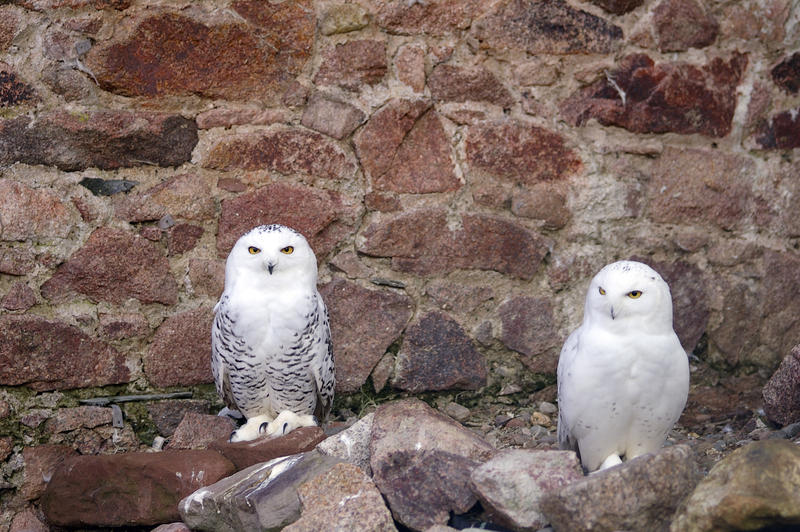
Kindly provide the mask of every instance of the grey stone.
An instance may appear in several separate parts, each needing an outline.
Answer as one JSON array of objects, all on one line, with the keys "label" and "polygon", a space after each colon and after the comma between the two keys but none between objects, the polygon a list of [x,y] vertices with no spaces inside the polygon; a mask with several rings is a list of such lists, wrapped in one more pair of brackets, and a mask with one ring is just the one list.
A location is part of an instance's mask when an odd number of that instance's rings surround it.
[{"label": "grey stone", "polygon": [[471,476],[471,487],[481,501],[483,507],[492,517],[492,521],[517,531],[537,531],[549,522],[539,509],[539,501],[544,494],[555,490],[584,477],[577,454],[572,451],[549,451],[514,449],[499,451],[494,457],[474,470]]},{"label": "grey stone", "polygon": [[685,445],[677,445],[663,449],[657,453],[643,455],[623,464],[596,473],[568,485],[556,492],[547,494],[541,499],[540,507],[556,530],[585,531],[603,531],[634,530],[665,531],[669,529],[670,520],[682,499],[690,494],[700,479],[701,475],[691,448]]},{"label": "grey stone", "polygon": [[321,93],[315,93],[310,97],[305,111],[301,120],[301,125],[338,139],[342,139],[354,131],[365,119],[365,115],[361,110],[347,103],[333,99]]},{"label": "grey stone", "polygon": [[268,462],[256,464],[205,488],[196,491],[181,501],[178,508],[182,520],[193,530],[219,531],[266,530],[285,526],[300,518],[301,506],[297,490],[303,483],[329,470],[341,460],[312,451],[307,453],[274,459]]},{"label": "grey stone", "polygon": [[358,466],[367,473],[371,475],[370,458],[370,444],[374,413],[370,413],[345,430],[329,437],[316,446],[316,450],[322,454],[335,457]]}]

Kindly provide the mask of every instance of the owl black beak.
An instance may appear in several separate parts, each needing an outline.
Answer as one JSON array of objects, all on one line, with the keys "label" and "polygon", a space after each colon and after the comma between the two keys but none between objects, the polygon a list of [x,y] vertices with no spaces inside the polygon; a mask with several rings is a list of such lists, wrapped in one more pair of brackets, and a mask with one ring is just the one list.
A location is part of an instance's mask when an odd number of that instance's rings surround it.
[{"label": "owl black beak", "polygon": [[267,269],[270,275],[272,275],[275,267],[276,265],[276,263],[272,262],[268,262],[267,264],[266,262]]},{"label": "owl black beak", "polygon": [[614,320],[616,316],[614,310],[612,306],[610,312],[610,313],[612,320]]}]

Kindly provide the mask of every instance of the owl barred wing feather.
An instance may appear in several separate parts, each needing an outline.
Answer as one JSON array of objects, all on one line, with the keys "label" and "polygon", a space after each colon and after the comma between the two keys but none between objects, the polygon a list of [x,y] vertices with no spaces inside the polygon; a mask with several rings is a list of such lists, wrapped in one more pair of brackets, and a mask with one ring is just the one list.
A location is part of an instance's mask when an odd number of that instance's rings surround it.
[{"label": "owl barred wing feather", "polygon": [[[565,376],[567,369],[572,363],[577,353],[578,336],[577,331],[570,334],[561,350],[557,372],[557,393],[559,401],[570,402],[568,397],[572,392],[565,387],[566,380]],[[559,407],[558,425],[557,434],[560,449],[578,451],[577,442],[572,435],[568,420],[564,418],[565,414],[565,410]]]}]

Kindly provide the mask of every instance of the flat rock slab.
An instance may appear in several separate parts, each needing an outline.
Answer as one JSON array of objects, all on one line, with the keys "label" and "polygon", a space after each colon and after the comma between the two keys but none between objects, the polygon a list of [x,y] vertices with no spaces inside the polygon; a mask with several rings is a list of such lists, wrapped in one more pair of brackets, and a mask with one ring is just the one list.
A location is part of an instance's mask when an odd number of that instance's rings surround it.
[{"label": "flat rock slab", "polygon": [[681,500],[691,493],[701,477],[693,452],[686,444],[663,448],[657,453],[643,455],[628,462],[591,475],[568,485],[557,492],[546,494],[539,505],[555,530],[606,532],[628,530],[669,531],[670,521]]},{"label": "flat rock slab", "polygon": [[788,530],[800,527],[800,447],[786,440],[766,440],[754,442],[735,451],[715,465],[708,474],[698,485],[676,517],[670,530],[674,532],[690,531],[694,532],[748,530]]},{"label": "flat rock slab", "polygon": [[178,507],[182,519],[192,530],[223,531],[261,530],[280,529],[297,520],[301,514],[301,505],[297,490],[304,483],[328,471],[341,460],[312,451],[307,453],[274,459],[265,463],[256,464],[216,483],[198,490],[182,500]]},{"label": "flat rock slab", "polygon": [[276,438],[262,437],[252,441],[231,443],[224,440],[211,443],[208,448],[214,449],[227,458],[235,465],[237,470],[242,470],[259,463],[267,462],[276,458],[298,454],[312,450],[327,437],[321,428],[315,427],[301,427],[283,436]]},{"label": "flat rock slab", "polygon": [[488,442],[445,415],[438,412],[419,400],[411,399],[382,404],[377,410],[373,422],[370,462],[375,483],[386,498],[395,519],[404,525],[415,530],[423,530],[436,524],[446,524],[451,513],[465,513],[478,501],[468,485],[472,470],[493,455],[495,450]]},{"label": "flat rock slab", "polygon": [[333,456],[359,467],[371,476],[370,457],[370,444],[374,413],[370,413],[345,430],[327,438],[317,446],[316,450],[326,455]]},{"label": "flat rock slab", "polygon": [[77,456],[69,458],[56,470],[41,499],[42,507],[49,523],[60,526],[142,526],[179,521],[178,502],[184,497],[202,487],[221,479],[235,472],[233,464],[217,452],[206,450],[189,450],[155,453],[135,453],[93,456]]},{"label": "flat rock slab", "polygon": [[471,487],[481,501],[483,507],[492,517],[493,521],[516,531],[537,531],[549,523],[539,508],[539,502],[544,494],[555,491],[573,482],[585,478],[577,454],[572,451],[545,451],[521,449],[510,449],[501,451],[491,459],[474,470],[471,476]]}]

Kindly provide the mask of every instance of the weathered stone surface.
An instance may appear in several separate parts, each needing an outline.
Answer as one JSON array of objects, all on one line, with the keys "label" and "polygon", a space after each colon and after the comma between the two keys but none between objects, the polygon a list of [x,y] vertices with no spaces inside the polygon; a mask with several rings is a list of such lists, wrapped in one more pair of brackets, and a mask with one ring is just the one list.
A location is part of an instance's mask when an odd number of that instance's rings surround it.
[{"label": "weathered stone surface", "polygon": [[384,495],[396,520],[414,530],[423,530],[430,526],[447,522],[451,511],[457,514],[466,512],[477,500],[469,487],[469,479],[473,469],[493,455],[495,449],[484,440],[448,417],[434,410],[419,400],[412,399],[381,404],[375,413],[373,423],[370,461],[373,473],[373,480]]},{"label": "weathered stone surface", "polygon": [[150,332],[150,327],[145,316],[139,313],[109,314],[104,313],[99,315],[99,329],[103,337],[112,340],[120,340],[128,338],[139,337],[146,335]]},{"label": "weathered stone surface", "polygon": [[697,133],[712,137],[724,137],[730,132],[736,104],[736,91],[748,61],[748,56],[736,53],[727,61],[716,57],[701,67],[684,63],[656,63],[645,54],[633,54],[624,58],[617,69],[609,73],[606,77],[575,93],[561,104],[561,115],[572,126],[581,126],[594,117],[604,126],[615,125],[636,133],[662,133],[673,132],[683,134]]},{"label": "weathered stone surface", "polygon": [[735,451],[717,463],[699,484],[676,516],[670,530],[674,532],[687,531],[719,531],[780,529],[800,526],[800,448],[791,442],[777,439],[753,442]]},{"label": "weathered stone surface", "polygon": [[788,150],[800,147],[800,107],[772,115],[769,120],[764,122],[756,133],[755,136],[757,144],[764,149],[769,149]]},{"label": "weathered stone surface", "polygon": [[554,320],[551,302],[547,299],[525,296],[517,296],[503,302],[499,307],[498,312],[502,326],[500,338],[505,346],[523,355],[522,360],[532,370],[545,373],[554,373],[557,363],[557,355],[554,348],[558,347],[560,342]]},{"label": "weathered stone surface", "polygon": [[361,110],[350,104],[336,100],[320,92],[316,92],[310,97],[305,111],[300,122],[304,126],[337,139],[342,139],[354,131],[365,119],[365,115]]},{"label": "weathered stone surface", "polygon": [[34,189],[10,179],[2,179],[0,183],[0,240],[19,241],[49,237],[65,238],[70,232],[74,224],[74,220],[56,194],[46,189]]},{"label": "weathered stone surface", "polygon": [[299,174],[325,178],[347,180],[355,173],[355,164],[348,155],[334,142],[319,133],[302,128],[281,125],[272,127],[266,131],[248,134],[237,134],[221,138],[209,151],[202,163],[204,167],[224,171],[239,169],[250,170],[266,169],[287,175]]},{"label": "weathered stone surface", "polygon": [[252,441],[232,443],[227,442],[226,438],[220,439],[211,444],[210,448],[215,450],[230,460],[235,465],[237,470],[243,470],[255,464],[266,462],[281,457],[295,455],[312,450],[327,437],[320,427],[314,426],[312,427],[301,427],[294,430],[285,435],[276,438],[262,437]]},{"label": "weathered stone surface", "polygon": [[0,70],[0,108],[20,105],[33,102],[37,99],[37,97],[33,87],[23,81],[13,72],[4,70]]},{"label": "weathered stone surface", "polygon": [[188,277],[190,286],[187,286],[187,290],[196,295],[205,295],[216,301],[222,293],[224,286],[224,275],[225,261],[217,259],[190,259],[188,269]]},{"label": "weathered stone surface", "polygon": [[524,188],[514,188],[511,199],[511,212],[517,216],[534,219],[541,220],[545,229],[553,230],[562,228],[571,220],[572,214],[567,205],[566,189],[558,183],[540,182]]},{"label": "weathered stone surface", "polygon": [[156,302],[170,305],[177,302],[177,284],[170,271],[167,259],[151,242],[121,230],[108,227],[102,227],[93,231],[86,243],[58,268],[54,275],[40,287],[42,295],[48,299],[61,300],[71,293],[80,293],[96,301],[106,301],[120,303],[130,298],[134,298],[146,303]]},{"label": "weathered stone surface", "polygon": [[371,290],[363,288],[353,282],[337,279],[321,287],[320,291],[329,311],[336,366],[336,392],[349,393],[358,391],[365,382],[371,371],[384,354],[389,346],[398,338],[408,322],[413,311],[412,300],[406,295],[387,290]]},{"label": "weathered stone surface", "polygon": [[635,9],[644,3],[644,0],[591,0],[592,3],[601,7],[607,11],[614,14],[619,15],[626,13]]},{"label": "weathered stone surface", "polygon": [[20,495],[27,500],[34,500],[41,497],[55,470],[69,457],[77,455],[76,451],[70,447],[59,445],[50,445],[46,444],[32,447],[24,447],[22,453],[25,464],[24,482],[20,488]]},{"label": "weathered stone surface", "polygon": [[473,19],[485,10],[485,3],[479,0],[443,0],[439,2],[385,2],[377,0],[370,0],[376,23],[390,33],[401,34],[418,34],[442,36],[460,30],[467,29]]},{"label": "weathered stone surface", "polygon": [[268,125],[276,123],[286,123],[290,121],[289,111],[282,108],[263,109],[255,106],[237,106],[235,107],[219,107],[202,112],[197,115],[195,119],[199,129],[209,129],[217,127],[224,127],[228,128],[233,126],[246,124],[257,125]]},{"label": "weathered stone surface", "polygon": [[477,390],[486,384],[487,374],[486,360],[460,325],[446,314],[437,311],[427,313],[408,327],[396,361],[395,374],[391,386],[414,393],[453,389]]},{"label": "weathered stone surface", "polygon": [[233,464],[214,451],[167,451],[158,453],[132,453],[98,456],[80,456],[68,458],[54,474],[42,498],[42,507],[49,523],[61,526],[119,526],[152,525],[179,520],[178,503],[185,496],[234,472]]},{"label": "weathered stone surface", "polygon": [[471,30],[472,36],[478,40],[480,48],[500,52],[505,50],[524,51],[532,55],[588,53],[606,54],[615,50],[623,36],[621,29],[592,14],[574,8],[562,0],[543,2],[532,0],[507,0],[496,4],[494,9],[474,22]]},{"label": "weathered stone surface", "polygon": [[144,371],[151,383],[159,387],[176,386],[183,386],[213,382],[210,363],[211,357],[211,341],[210,332],[213,319],[213,312],[205,307],[184,312],[167,318],[159,327],[153,338],[148,351],[143,357]]},{"label": "weathered stone surface", "polygon": [[440,210],[421,210],[408,212],[370,224],[363,233],[361,241],[357,242],[359,251],[371,256],[392,257],[392,269],[423,274],[447,273],[459,269],[471,269],[492,270],[513,275],[523,279],[530,279],[538,269],[540,262],[548,252],[547,243],[542,237],[508,220],[482,215],[463,215],[460,229],[450,229],[445,211]]},{"label": "weathered stone surface", "polygon": [[713,43],[717,36],[719,29],[719,25],[712,15],[710,15],[698,0],[661,0],[653,11],[653,21],[659,48],[663,52],[676,52],[685,51],[691,48],[703,48]]},{"label": "weathered stone surface", "polygon": [[359,468],[352,464],[342,463],[336,465],[329,471],[303,484],[297,491],[303,508],[301,517],[294,523],[285,528],[285,532],[314,532],[325,529],[330,529],[333,525],[340,530],[379,531],[391,532],[396,530],[392,517],[381,495],[370,478]]},{"label": "weathered stone surface", "polygon": [[0,247],[0,273],[17,276],[24,275],[31,272],[35,264],[35,258],[31,250],[24,247]]},{"label": "weathered stone surface", "polygon": [[354,138],[354,144],[359,159],[375,190],[415,194],[453,191],[461,187],[461,183],[455,174],[454,166],[450,154],[450,144],[438,114],[431,107],[430,102],[423,100],[397,100],[391,102],[372,116],[367,124]]},{"label": "weathered stone surface", "polygon": [[276,4],[245,0],[237,0],[230,5],[236,16],[226,20],[219,20],[206,23],[175,12],[166,11],[129,22],[133,29],[128,35],[93,46],[86,55],[86,65],[94,74],[103,89],[128,96],[157,96],[199,94],[207,97],[233,100],[256,99],[277,103],[287,87],[308,61],[312,50],[316,21],[310,0]]},{"label": "weathered stone surface", "polygon": [[91,338],[76,328],[59,321],[53,321],[31,315],[0,315],[0,384],[10,386],[25,385],[37,391],[64,389],[124,383],[130,379],[130,373],[123,355],[108,345]]},{"label": "weathered stone surface", "polygon": [[202,227],[190,224],[178,224],[169,229],[167,234],[168,254],[172,256],[183,254],[194,249],[204,232]]},{"label": "weathered stone surface", "polygon": [[800,52],[797,52],[785,58],[771,70],[771,75],[773,82],[786,92],[792,94],[796,94],[800,89]]},{"label": "weathered stone surface", "polygon": [[399,48],[394,58],[394,65],[397,79],[412,88],[415,93],[420,93],[424,91],[426,78],[425,69],[425,49],[417,45],[404,45]]},{"label": "weathered stone surface", "polygon": [[175,219],[180,219],[196,221],[205,221],[214,217],[216,209],[210,182],[207,178],[196,174],[181,174],[170,178],[144,191],[131,193],[123,195],[115,195],[114,199],[115,215],[119,218],[131,222],[138,222],[158,220],[167,215],[171,216]]},{"label": "weathered stone surface", "polygon": [[514,99],[502,83],[494,74],[484,67],[463,67],[446,64],[440,64],[433,69],[428,79],[428,85],[434,100],[459,102],[474,101],[484,101],[496,104],[504,108],[509,108],[514,103]]},{"label": "weathered stone surface", "polygon": [[303,186],[280,183],[274,183],[254,191],[222,202],[217,239],[217,251],[221,254],[228,253],[240,236],[255,226],[263,224],[279,223],[291,227],[300,232],[307,238],[319,261],[344,238],[353,232],[360,207],[352,204],[350,200],[337,192]]},{"label": "weathered stone surface", "polygon": [[358,30],[367,26],[369,22],[369,16],[366,9],[360,5],[356,4],[338,4],[329,7],[324,13],[320,21],[320,32],[324,35],[331,35],[345,33]]},{"label": "weathered stone surface", "polygon": [[252,466],[195,492],[182,500],[178,506],[182,521],[194,530],[214,530],[230,532],[245,530],[261,530],[280,529],[300,518],[301,507],[297,490],[304,483],[330,470],[341,461],[312,451],[304,454],[280,458]]},{"label": "weathered stone surface", "polygon": [[2,6],[0,9],[0,51],[4,51],[9,47],[20,28],[21,17],[18,15],[16,10],[11,6]]},{"label": "weathered stone surface", "polygon": [[571,451],[548,451],[513,449],[500,451],[491,459],[473,470],[470,482],[471,487],[478,497],[483,507],[492,516],[492,521],[514,530],[535,532],[549,523],[539,509],[539,501],[544,494],[555,491],[568,484],[584,477],[581,466],[576,454]]},{"label": "weathered stone surface", "polygon": [[469,314],[485,302],[494,298],[494,291],[490,286],[458,284],[451,281],[443,280],[433,280],[429,282],[425,289],[425,293],[433,299],[443,310],[456,312],[465,314]]},{"label": "weathered stone surface", "polygon": [[504,121],[500,122],[483,122],[470,127],[466,135],[466,156],[473,179],[485,175],[525,185],[532,185],[544,181],[560,181],[577,173],[582,167],[582,163],[573,151],[566,147],[564,138],[560,135],[541,128],[517,121]]},{"label": "weathered stone surface", "polygon": [[692,223],[705,224],[710,223],[728,231],[740,225],[747,214],[747,203],[752,194],[751,177],[755,169],[752,161],[742,156],[701,149],[681,149],[669,147],[664,149],[654,166],[646,194],[648,201],[647,213],[655,222],[683,224]]},{"label": "weathered stone surface", "polygon": [[[235,429],[236,425],[232,419],[224,416],[217,416],[204,413],[186,412],[172,435],[166,448],[171,450],[190,449],[201,449],[212,448],[211,443],[221,440],[226,440]],[[224,453],[219,453],[224,456],[230,460]]]},{"label": "weathered stone surface", "polygon": [[374,413],[369,413],[347,429],[327,438],[316,446],[316,450],[322,454],[332,456],[357,466],[371,476],[370,455],[370,444]]},{"label": "weathered stone surface", "polygon": [[[783,42],[787,35],[786,23],[792,12],[792,5],[790,1],[784,0],[767,0],[761,3],[757,0],[744,0],[733,4],[727,5],[718,12],[717,18],[720,23],[720,35],[741,39],[747,41],[759,41],[772,50],[779,43]],[[756,8],[762,16],[756,17],[752,15]]]},{"label": "weathered stone surface", "polygon": [[314,79],[316,85],[336,85],[351,90],[357,90],[363,85],[375,85],[382,81],[387,71],[386,45],[383,41],[371,40],[355,40],[337,44],[322,53],[322,63]]},{"label": "weathered stone surface", "polygon": [[784,358],[763,389],[764,407],[767,416],[773,421],[781,425],[787,425],[800,421],[800,345],[798,345]]},{"label": "weathered stone surface", "polygon": [[193,399],[185,400],[171,400],[171,399],[148,403],[146,407],[152,421],[155,425],[160,435],[167,437],[171,437],[183,419],[188,413],[201,414],[208,414],[210,409],[210,403],[206,400],[197,400]]},{"label": "weathered stone surface", "polygon": [[20,281],[12,284],[7,293],[0,300],[0,307],[10,311],[19,310],[26,310],[36,304],[36,296],[33,290],[25,283]]},{"label": "weathered stone surface", "polygon": [[112,422],[112,412],[110,408],[97,406],[81,406],[69,408],[61,408],[56,411],[53,417],[48,420],[45,425],[45,431],[52,433],[57,433],[70,431],[82,428],[92,428],[106,424],[110,425]]},{"label": "weathered stone surface", "polygon": [[25,509],[14,516],[10,526],[9,532],[49,532],[50,528],[46,524],[42,522],[34,511],[30,509]]},{"label": "weathered stone surface", "polygon": [[196,123],[177,115],[158,113],[103,110],[83,112],[54,111],[40,115],[34,122],[28,115],[0,121],[0,165],[8,165],[17,162],[34,165],[55,166],[66,171],[74,171],[94,167],[107,170],[140,165],[144,161],[157,166],[177,166],[189,160],[198,139]]},{"label": "weathered stone surface", "polygon": [[671,518],[682,499],[691,493],[701,476],[691,449],[683,444],[663,449],[656,453],[643,455],[621,465],[607,469],[571,483],[557,491],[545,494],[540,503],[540,507],[552,526],[557,530],[588,531],[641,530],[668,531]]}]

